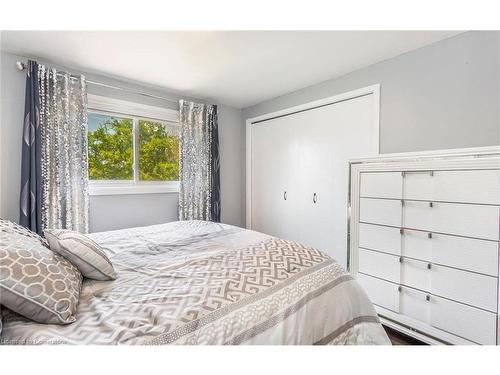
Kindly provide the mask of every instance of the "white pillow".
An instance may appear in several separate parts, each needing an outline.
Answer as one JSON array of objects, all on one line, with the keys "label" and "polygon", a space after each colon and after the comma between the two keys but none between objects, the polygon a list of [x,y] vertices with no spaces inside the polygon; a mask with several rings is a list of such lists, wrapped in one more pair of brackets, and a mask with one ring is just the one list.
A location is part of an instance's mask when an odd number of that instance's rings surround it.
[{"label": "white pillow", "polygon": [[69,230],[45,230],[44,233],[51,250],[67,259],[78,268],[84,277],[96,280],[112,280],[116,279],[116,273],[111,262],[105,253],[102,247],[86,236],[77,232]]}]

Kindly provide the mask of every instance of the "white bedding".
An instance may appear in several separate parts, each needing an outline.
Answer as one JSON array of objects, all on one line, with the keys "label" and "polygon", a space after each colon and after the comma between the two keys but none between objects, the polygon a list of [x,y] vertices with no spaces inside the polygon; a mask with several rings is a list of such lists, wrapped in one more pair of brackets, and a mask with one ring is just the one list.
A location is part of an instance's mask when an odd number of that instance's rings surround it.
[{"label": "white bedding", "polygon": [[342,267],[320,251],[259,233],[227,225],[198,221],[184,221],[146,227],[91,234],[92,238],[104,247],[117,272],[117,279],[113,281],[85,280],[82,288],[76,322],[69,325],[48,325],[35,323],[4,309],[3,328],[0,338],[1,344],[286,344],[390,344],[371,303],[364,292]]}]

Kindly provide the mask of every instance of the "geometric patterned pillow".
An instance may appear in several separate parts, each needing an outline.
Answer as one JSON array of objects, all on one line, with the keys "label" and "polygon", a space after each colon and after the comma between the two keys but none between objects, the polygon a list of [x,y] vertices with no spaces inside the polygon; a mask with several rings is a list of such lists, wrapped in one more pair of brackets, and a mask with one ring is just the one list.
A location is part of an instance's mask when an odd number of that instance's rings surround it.
[{"label": "geometric patterned pillow", "polygon": [[77,309],[82,281],[82,275],[75,266],[43,245],[39,238],[19,231],[16,225],[5,220],[0,220],[0,304],[17,313],[40,323],[67,324],[76,321],[75,314]]},{"label": "geometric patterned pillow", "polygon": [[62,256],[78,268],[84,277],[103,281],[116,279],[116,273],[111,262],[104,252],[103,248],[87,236],[71,230],[66,230],[57,229],[53,230],[45,230],[44,233],[52,251]]},{"label": "geometric patterned pillow", "polygon": [[13,233],[17,233],[30,238],[36,239],[41,242],[44,246],[49,247],[48,242],[42,237],[36,233],[18,224],[5,219],[0,218],[0,228],[2,228],[2,231],[8,231]]}]

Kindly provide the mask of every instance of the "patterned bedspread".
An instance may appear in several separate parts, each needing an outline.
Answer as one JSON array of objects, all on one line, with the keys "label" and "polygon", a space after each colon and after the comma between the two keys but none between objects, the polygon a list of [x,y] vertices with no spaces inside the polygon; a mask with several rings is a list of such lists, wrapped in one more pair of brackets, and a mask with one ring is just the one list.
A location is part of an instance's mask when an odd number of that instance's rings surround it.
[{"label": "patterned bedspread", "polygon": [[92,238],[106,248],[118,274],[115,281],[84,280],[76,322],[66,326],[38,324],[4,309],[3,329],[0,340],[4,344],[311,344],[390,344],[371,303],[358,285],[341,266],[320,251],[293,242],[275,238],[256,232],[226,225],[199,221],[185,221],[132,229],[91,234]]}]

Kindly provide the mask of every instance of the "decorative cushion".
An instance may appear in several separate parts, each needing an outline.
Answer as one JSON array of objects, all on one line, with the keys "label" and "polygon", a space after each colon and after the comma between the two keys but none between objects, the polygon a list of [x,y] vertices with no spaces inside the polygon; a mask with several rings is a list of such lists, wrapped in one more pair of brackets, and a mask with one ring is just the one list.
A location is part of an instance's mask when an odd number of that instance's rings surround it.
[{"label": "decorative cushion", "polygon": [[112,280],[116,279],[116,273],[112,264],[108,257],[106,256],[103,248],[92,240],[86,236],[77,232],[69,230],[45,230],[44,233],[50,245],[50,249],[67,259],[78,268],[84,277],[97,280]]},{"label": "decorative cushion", "polygon": [[82,276],[78,269],[68,261],[45,246],[32,232],[26,233],[27,229],[19,230],[18,226],[6,220],[0,220],[0,304],[17,313],[40,323],[67,324],[76,321],[75,315],[78,303],[82,281]]}]

